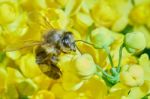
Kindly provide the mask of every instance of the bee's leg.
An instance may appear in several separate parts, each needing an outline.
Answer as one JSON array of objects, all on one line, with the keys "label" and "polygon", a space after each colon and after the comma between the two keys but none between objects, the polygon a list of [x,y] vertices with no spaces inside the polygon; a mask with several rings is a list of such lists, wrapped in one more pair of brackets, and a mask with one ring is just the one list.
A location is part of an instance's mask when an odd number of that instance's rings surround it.
[{"label": "bee's leg", "polygon": [[45,50],[40,47],[38,49],[37,47],[36,54],[36,62],[37,64],[41,64],[45,63],[45,62],[47,58],[46,59],[47,55],[45,51]]},{"label": "bee's leg", "polygon": [[52,54],[51,52],[50,59],[52,65],[57,65],[59,59],[58,58],[59,54],[60,56],[60,50],[56,48],[55,49],[55,50]]},{"label": "bee's leg", "polygon": [[56,65],[58,62],[58,56],[54,55],[52,57],[51,55],[50,61],[51,59],[51,64]]}]

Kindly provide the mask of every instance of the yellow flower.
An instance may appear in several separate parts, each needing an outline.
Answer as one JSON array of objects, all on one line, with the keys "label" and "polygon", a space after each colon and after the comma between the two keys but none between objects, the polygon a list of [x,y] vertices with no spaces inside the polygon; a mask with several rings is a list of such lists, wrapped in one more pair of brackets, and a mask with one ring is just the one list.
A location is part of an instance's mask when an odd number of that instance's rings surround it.
[{"label": "yellow flower", "polygon": [[6,29],[9,33],[5,32],[8,34],[10,35],[7,36],[10,36],[11,33],[11,37],[12,35],[15,36],[22,36],[26,34],[24,33],[26,33],[28,29],[27,22],[27,13],[23,13],[19,15],[16,20],[15,20],[11,23],[5,26]]},{"label": "yellow flower", "polygon": [[[40,41],[44,33],[52,29],[68,31],[72,32],[75,39],[78,40],[88,41],[90,44],[79,42],[75,45],[80,49],[75,52],[72,52],[68,54],[62,53],[58,56],[59,60],[57,65],[62,73],[60,79],[55,80],[46,76],[40,69],[35,60],[35,56],[30,49],[27,53],[26,50],[7,52],[2,52],[0,56],[0,99],[16,99],[20,98],[43,99],[113,99],[139,99],[149,94],[150,92],[150,60],[147,54],[143,54],[139,57],[133,55],[149,47],[150,43],[150,25],[149,27],[150,19],[150,4],[149,0],[31,0],[0,0],[0,49],[4,49],[7,45],[14,44],[13,48],[18,45],[23,41],[32,40]],[[112,78],[107,77],[112,83],[114,79],[121,80],[114,85],[108,87],[103,77],[101,72],[96,69],[96,64],[103,68],[108,74],[112,73]],[[116,76],[115,68],[118,64],[119,56],[119,49],[122,44],[125,45],[122,52],[121,68],[121,72]],[[110,54],[115,67],[111,68],[106,51],[106,47],[109,47]],[[129,25],[132,27],[132,32],[125,33]],[[123,34],[119,34],[114,32],[120,32],[123,31]]]},{"label": "yellow flower", "polygon": [[149,6],[150,4],[141,4],[136,6],[131,10],[131,11],[129,16],[131,20],[132,21],[136,24],[145,24],[147,21],[149,17],[150,11],[149,12],[150,8]]},{"label": "yellow flower", "polygon": [[18,19],[16,19],[12,22],[9,24],[3,26],[3,38],[5,39],[5,43],[9,45],[10,44],[17,43],[20,38],[24,36],[27,32],[28,31],[28,27],[26,21],[27,23],[27,14],[25,13],[20,14],[17,18]]},{"label": "yellow flower", "polygon": [[72,55],[67,55],[69,54],[65,55],[61,55],[59,58],[58,66],[61,70],[63,74],[62,77],[61,81],[62,79],[62,87],[66,90],[76,90],[80,88],[82,86],[83,82],[81,78],[79,78],[77,74],[73,72],[74,70],[73,71],[71,62],[74,56]]},{"label": "yellow flower", "polygon": [[103,81],[95,78],[96,77],[92,77],[92,78],[85,82],[78,90],[70,91],[64,90],[64,89],[61,85],[61,83],[56,83],[52,86],[52,90],[51,91],[55,94],[56,98],[69,99],[104,99],[104,97],[107,93],[107,87]]},{"label": "yellow flower", "polygon": [[12,2],[8,1],[2,1],[4,2],[0,2],[0,24],[7,24],[13,22],[17,17],[18,13],[18,9],[16,4]]},{"label": "yellow flower", "polygon": [[91,12],[91,16],[93,17],[94,21],[96,24],[96,25],[100,26],[104,26],[108,27],[112,26],[115,21],[117,17],[116,15],[117,15],[115,11],[113,11],[115,10],[111,8],[107,2],[104,1],[106,0],[101,0],[103,1],[98,2],[92,7]]},{"label": "yellow flower", "polygon": [[120,81],[125,84],[132,87],[137,86],[141,86],[144,82],[144,72],[141,66],[137,65],[126,65],[128,66],[124,66],[121,73],[120,74]]},{"label": "yellow flower", "polygon": [[65,57],[63,57],[61,56],[59,64],[63,74],[62,77],[62,84],[65,90],[76,90],[78,89],[83,85],[84,81],[84,80],[88,80],[89,78],[93,76],[96,71],[96,67],[94,62],[92,58],[89,54],[82,54],[84,55],[79,55],[73,56],[65,55]]},{"label": "yellow flower", "polygon": [[106,99],[104,98],[107,94],[107,90],[108,91],[107,87],[105,83],[102,79],[98,79],[95,77],[90,78],[88,81],[87,80],[84,84],[78,91],[79,94],[82,93],[86,94],[84,95],[88,97],[88,99]]},{"label": "yellow flower", "polygon": [[130,99],[140,99],[147,95],[148,93],[149,95],[150,89],[150,81],[145,81],[143,85],[139,87],[132,87],[130,90],[130,92],[127,97]]}]

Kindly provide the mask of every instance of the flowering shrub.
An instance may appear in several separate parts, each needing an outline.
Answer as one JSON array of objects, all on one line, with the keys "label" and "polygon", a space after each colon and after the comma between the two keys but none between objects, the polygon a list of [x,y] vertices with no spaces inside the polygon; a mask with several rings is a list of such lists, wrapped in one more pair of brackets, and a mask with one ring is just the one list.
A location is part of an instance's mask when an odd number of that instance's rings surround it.
[{"label": "flowering shrub", "polygon": [[[150,99],[150,60],[149,58],[150,54],[150,0],[31,0],[0,0],[0,99]],[[68,54],[62,52],[58,57],[58,61],[57,66],[62,73],[61,77],[59,79],[55,80],[45,75],[40,69],[35,59],[35,46],[32,47],[22,41],[41,41],[44,33],[52,29],[71,31],[75,39],[76,51]],[[24,44],[29,47],[23,48]],[[11,48],[13,51],[8,50],[10,46]]]}]

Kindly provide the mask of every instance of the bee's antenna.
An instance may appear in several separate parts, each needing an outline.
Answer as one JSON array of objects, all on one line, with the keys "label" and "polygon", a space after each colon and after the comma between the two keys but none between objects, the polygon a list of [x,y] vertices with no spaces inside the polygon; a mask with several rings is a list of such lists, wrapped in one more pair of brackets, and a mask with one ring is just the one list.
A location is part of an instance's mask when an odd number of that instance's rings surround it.
[{"label": "bee's antenna", "polygon": [[[82,42],[86,44],[90,45],[96,49],[101,49],[95,46],[93,46],[95,45],[86,41],[80,40],[76,40],[72,43],[75,43],[75,46],[77,42]],[[77,47],[76,45],[77,49],[80,49]]]},{"label": "bee's antenna", "polygon": [[76,45],[75,45],[78,51],[82,54],[82,53],[78,46]]},{"label": "bee's antenna", "polygon": [[82,54],[82,53],[79,48],[76,44],[78,42],[82,42],[93,46],[94,45],[90,43],[82,40],[76,40],[72,43],[75,44],[76,47],[78,51]]},{"label": "bee's antenna", "polygon": [[85,43],[94,47],[94,44],[90,43],[86,41],[80,40],[75,40],[74,43],[81,42]]}]

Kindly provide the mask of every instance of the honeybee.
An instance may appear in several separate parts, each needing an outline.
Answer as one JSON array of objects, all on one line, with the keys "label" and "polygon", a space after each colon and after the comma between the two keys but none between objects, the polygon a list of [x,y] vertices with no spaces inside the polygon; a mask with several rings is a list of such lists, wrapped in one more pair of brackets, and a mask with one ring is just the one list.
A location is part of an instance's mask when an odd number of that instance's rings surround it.
[{"label": "honeybee", "polygon": [[28,41],[23,44],[19,46],[10,46],[6,48],[6,51],[12,51],[20,49],[27,47],[31,47],[36,45],[35,54],[36,63],[38,64],[42,72],[49,77],[55,79],[59,79],[61,77],[62,73],[60,69],[60,68],[57,67],[57,64],[59,60],[58,57],[61,53],[68,53],[76,51],[76,47],[74,42],[74,38],[71,32],[60,30],[53,29],[49,31],[43,36],[43,40],[41,41]]}]

